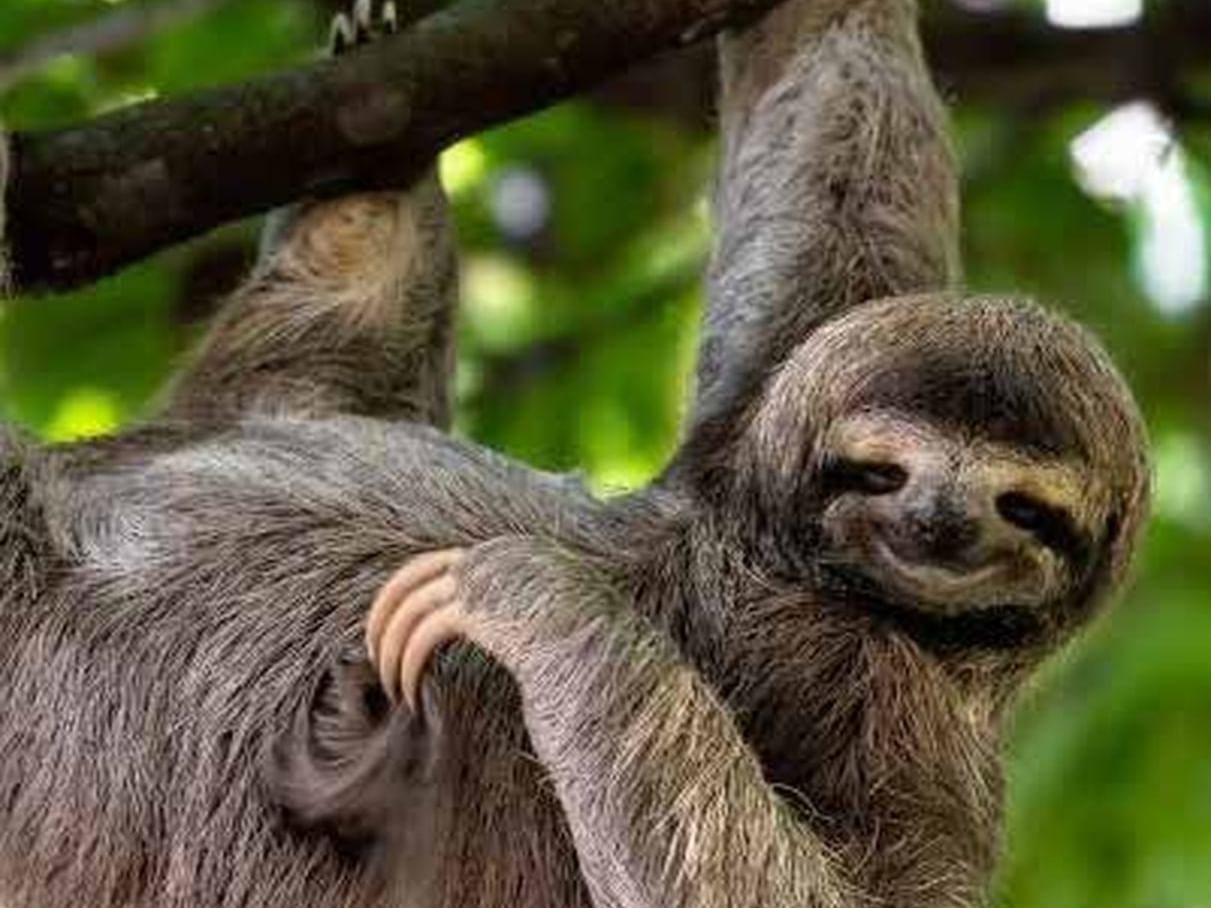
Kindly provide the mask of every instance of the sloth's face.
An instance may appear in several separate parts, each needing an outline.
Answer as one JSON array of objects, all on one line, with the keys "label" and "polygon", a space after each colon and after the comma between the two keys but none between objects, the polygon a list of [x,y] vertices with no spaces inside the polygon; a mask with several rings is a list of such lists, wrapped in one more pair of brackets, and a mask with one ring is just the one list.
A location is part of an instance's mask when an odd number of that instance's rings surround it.
[{"label": "sloth's face", "polygon": [[892,603],[939,616],[952,616],[990,609],[1040,610],[1065,598],[1089,571],[1104,520],[1095,476],[1076,461],[1030,456],[1018,449],[968,433],[960,434],[908,415],[876,410],[863,412],[838,421],[824,435],[817,453],[817,475],[822,491],[819,519],[823,562],[872,587]]},{"label": "sloth's face", "polygon": [[1121,584],[1147,513],[1149,477],[1146,434],[1130,393],[1097,342],[1072,324],[1025,300],[941,295],[876,301],[858,307],[813,332],[774,374],[746,426],[731,468],[731,506],[746,508],[749,554],[780,576],[825,584],[829,592],[904,613],[944,635],[1034,625],[1054,642],[1085,623]]}]

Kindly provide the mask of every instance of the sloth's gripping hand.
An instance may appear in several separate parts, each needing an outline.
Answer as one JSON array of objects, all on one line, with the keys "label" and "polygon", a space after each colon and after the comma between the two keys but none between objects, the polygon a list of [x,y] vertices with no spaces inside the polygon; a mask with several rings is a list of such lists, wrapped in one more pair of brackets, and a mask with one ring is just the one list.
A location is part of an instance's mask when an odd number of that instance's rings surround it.
[{"label": "sloth's gripping hand", "polygon": [[367,622],[366,641],[369,657],[377,670],[382,687],[393,702],[403,699],[415,713],[417,708],[422,674],[433,652],[445,643],[464,636],[473,639],[474,624],[468,613],[460,591],[457,574],[467,555],[464,549],[453,549],[420,555],[410,560],[381,590],[374,603]]},{"label": "sloth's gripping hand", "polygon": [[[441,645],[464,638],[493,655],[521,681],[533,665],[525,653],[575,638],[577,630],[616,616],[617,610],[610,605],[609,586],[596,569],[555,545],[522,537],[500,539],[471,549],[451,549],[412,557],[383,587],[372,606],[366,629],[366,646],[385,693],[395,702],[402,700],[415,710],[426,666]],[[569,596],[568,583],[577,590]]]},{"label": "sloth's gripping hand", "polygon": [[595,904],[612,908],[804,908],[854,908],[826,850],[810,828],[800,823],[765,781],[759,762],[740,734],[731,713],[667,638],[628,605],[608,566],[551,541],[527,537],[506,537],[470,549],[438,552],[411,559],[385,586],[371,610],[367,634],[371,656],[391,697],[416,703],[424,667],[440,644],[462,636],[486,650],[510,672],[519,685],[529,739],[555,786],[576,845],[581,870]]}]

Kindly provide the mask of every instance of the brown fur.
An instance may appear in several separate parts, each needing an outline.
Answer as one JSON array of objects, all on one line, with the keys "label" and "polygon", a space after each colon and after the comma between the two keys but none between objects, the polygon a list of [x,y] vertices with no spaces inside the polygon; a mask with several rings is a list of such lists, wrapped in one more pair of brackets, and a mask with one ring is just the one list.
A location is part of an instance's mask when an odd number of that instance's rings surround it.
[{"label": "brown fur", "polygon": [[[662,482],[636,495],[601,503],[567,479],[537,473],[398,417],[441,423],[445,414],[452,267],[442,199],[430,182],[405,195],[320,202],[292,213],[155,424],[102,443],[46,450],[12,437],[3,447],[0,619],[0,900],[9,908],[223,908],[401,906],[412,908],[834,908],[974,905],[997,854],[1000,734],[1014,691],[1044,656],[1088,620],[1122,580],[1146,505],[1145,439],[1129,395],[1099,349],[1082,332],[1027,302],[942,295],[869,299],[945,286],[954,274],[954,176],[906,0],[792,1],[725,52],[725,168],[700,398],[690,437]],[[838,495],[829,490],[829,451],[838,421],[866,407],[891,411],[965,451],[1009,452],[992,475],[1062,474],[1093,542],[1030,609],[983,606],[942,615],[878,583],[826,533]],[[469,605],[487,620],[496,661],[462,644],[445,650],[425,681],[422,715],[389,709],[361,651],[361,625],[375,591],[410,554],[453,546],[474,548],[462,578]]]},{"label": "brown fur", "polygon": [[171,393],[166,415],[196,425],[229,423],[233,415],[285,413],[319,416],[335,413],[356,413],[446,426],[450,419],[449,381],[453,367],[453,300],[457,293],[457,264],[444,196],[435,175],[428,175],[405,196],[387,192],[307,205],[278,218],[271,229],[272,242],[252,279],[227,304],[195,359]]}]

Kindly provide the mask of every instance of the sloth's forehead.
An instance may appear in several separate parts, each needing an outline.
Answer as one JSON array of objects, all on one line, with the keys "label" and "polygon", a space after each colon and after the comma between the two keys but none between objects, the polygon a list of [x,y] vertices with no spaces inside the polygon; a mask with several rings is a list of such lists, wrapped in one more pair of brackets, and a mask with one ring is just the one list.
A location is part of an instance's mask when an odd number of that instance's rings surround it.
[{"label": "sloth's forehead", "polygon": [[1066,463],[1084,473],[1096,474],[1099,483],[1130,499],[1144,482],[1146,435],[1129,391],[1098,341],[1079,328],[1026,301],[941,297],[872,302],[825,326],[804,341],[782,374],[767,409],[772,425],[778,425],[786,401],[792,401],[817,438],[830,424],[868,410],[899,411],[941,429],[1010,448],[1034,460]]},{"label": "sloth's forehead", "polygon": [[851,388],[845,402],[847,411],[881,408],[920,416],[930,423],[957,433],[974,435],[994,443],[1007,444],[1046,458],[1082,458],[1090,441],[1069,389],[1036,368],[1022,368],[1012,361],[952,356],[932,357],[920,350],[915,362],[905,363],[903,368],[873,371]]},{"label": "sloth's forehead", "polygon": [[817,393],[831,398],[838,414],[869,408],[886,408],[921,414],[930,421],[1054,458],[1089,454],[1099,431],[1123,420],[1119,385],[1111,367],[1089,338],[1035,306],[1011,303],[930,301],[930,305],[878,303],[854,312],[807,342],[801,362]]}]

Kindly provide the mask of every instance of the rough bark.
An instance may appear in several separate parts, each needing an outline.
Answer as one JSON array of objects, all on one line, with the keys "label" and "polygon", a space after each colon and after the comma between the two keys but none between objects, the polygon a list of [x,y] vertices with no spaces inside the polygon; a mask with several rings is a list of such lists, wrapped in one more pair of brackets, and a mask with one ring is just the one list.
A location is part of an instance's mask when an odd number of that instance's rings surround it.
[{"label": "rough bark", "polygon": [[633,63],[666,48],[687,45],[774,6],[773,0],[471,0],[427,18],[409,31],[345,59],[292,70],[237,86],[175,99],[145,103],[59,131],[15,135],[16,172],[10,206],[16,281],[21,289],[63,288],[96,279],[144,256],[231,220],[279,206],[307,193],[337,192],[371,184],[400,186],[447,143],[581,91]]}]

